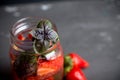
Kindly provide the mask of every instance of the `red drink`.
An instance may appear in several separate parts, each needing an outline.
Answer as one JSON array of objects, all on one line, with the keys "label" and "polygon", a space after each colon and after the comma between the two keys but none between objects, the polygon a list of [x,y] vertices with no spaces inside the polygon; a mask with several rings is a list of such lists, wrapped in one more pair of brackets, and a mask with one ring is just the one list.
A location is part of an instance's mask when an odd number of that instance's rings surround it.
[{"label": "red drink", "polygon": [[[60,44],[60,42],[57,38],[57,37],[51,35],[56,34],[57,36],[55,26],[53,28],[49,28],[49,29],[44,26],[39,28],[39,29],[39,31],[37,27],[35,30],[39,32],[36,33],[40,33],[40,34],[35,37],[34,37],[33,33],[32,35],[31,33],[36,26],[39,20],[37,19],[28,18],[24,18],[16,23],[13,27],[11,31],[11,38],[10,55],[12,66],[11,64],[14,78],[14,80],[62,80],[63,72],[63,52],[62,48]],[[43,30],[43,34],[41,30]],[[50,36],[48,34],[49,32]],[[44,38],[44,40],[41,39]],[[40,25],[41,27],[41,22]],[[40,37],[43,36],[42,38]],[[48,24],[47,26],[49,26]]]}]

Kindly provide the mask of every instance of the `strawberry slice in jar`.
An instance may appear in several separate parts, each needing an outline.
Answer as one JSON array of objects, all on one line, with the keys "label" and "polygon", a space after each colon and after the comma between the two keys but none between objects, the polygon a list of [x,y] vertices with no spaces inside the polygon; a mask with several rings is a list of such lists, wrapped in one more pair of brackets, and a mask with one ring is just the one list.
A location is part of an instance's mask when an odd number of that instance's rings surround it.
[{"label": "strawberry slice in jar", "polygon": [[18,34],[17,39],[18,37],[18,40],[24,41],[25,39],[25,38],[22,34]]},{"label": "strawberry slice in jar", "polygon": [[47,77],[53,76],[57,74],[59,74],[59,72],[63,70],[61,70],[63,66],[63,56],[60,56],[58,57],[53,60],[48,60],[50,61],[46,60],[41,60],[40,58],[38,65],[37,76],[38,74],[39,78],[44,80],[44,78],[49,78]]}]

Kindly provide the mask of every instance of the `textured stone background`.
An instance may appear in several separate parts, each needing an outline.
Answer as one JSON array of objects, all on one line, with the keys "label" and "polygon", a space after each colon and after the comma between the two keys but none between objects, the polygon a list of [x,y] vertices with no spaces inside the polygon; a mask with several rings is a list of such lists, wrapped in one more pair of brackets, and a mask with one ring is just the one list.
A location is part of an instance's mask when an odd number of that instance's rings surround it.
[{"label": "textured stone background", "polygon": [[94,0],[92,1],[86,0],[84,1],[65,1],[55,2],[57,1],[49,2],[34,3],[24,4],[16,4],[0,6],[0,54],[0,80],[9,80],[11,79],[10,62],[8,51],[9,51],[9,32],[10,26],[11,26],[18,20],[24,17],[33,16],[43,17],[50,18],[57,26],[61,41],[64,51],[65,54],[72,51],[72,52],[76,52],[84,58],[90,63],[90,67],[84,71],[88,79],[89,80],[120,80],[120,28],[120,1],[118,0]]}]

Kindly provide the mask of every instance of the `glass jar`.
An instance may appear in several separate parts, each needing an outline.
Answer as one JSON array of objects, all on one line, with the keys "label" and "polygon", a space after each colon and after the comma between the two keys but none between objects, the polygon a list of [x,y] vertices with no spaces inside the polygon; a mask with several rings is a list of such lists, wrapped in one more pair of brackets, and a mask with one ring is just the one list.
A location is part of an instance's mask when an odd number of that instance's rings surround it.
[{"label": "glass jar", "polygon": [[[36,18],[32,18],[28,17],[30,18],[24,18],[16,22],[13,26],[10,31],[10,48],[9,52],[11,61],[11,65],[13,74],[14,80],[62,80],[63,74],[63,51],[59,40],[51,46],[50,46],[42,52],[44,53],[38,52],[36,52],[36,46],[35,39],[30,33],[38,24],[42,19]],[[56,26],[52,24],[53,27],[51,31],[55,31],[57,34]],[[37,46],[38,44],[37,50],[42,50],[43,47],[39,47],[38,43]],[[38,36],[41,37],[41,35]],[[37,39],[36,40],[37,42]]]}]

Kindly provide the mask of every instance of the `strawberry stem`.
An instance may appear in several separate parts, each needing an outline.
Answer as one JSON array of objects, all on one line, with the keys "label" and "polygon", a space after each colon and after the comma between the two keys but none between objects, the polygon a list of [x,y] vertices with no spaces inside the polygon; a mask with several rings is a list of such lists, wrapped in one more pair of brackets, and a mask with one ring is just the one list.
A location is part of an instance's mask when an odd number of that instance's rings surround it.
[{"label": "strawberry stem", "polygon": [[67,56],[64,57],[64,72],[65,76],[68,72],[70,72],[73,67],[73,63],[71,57],[67,55]]}]

